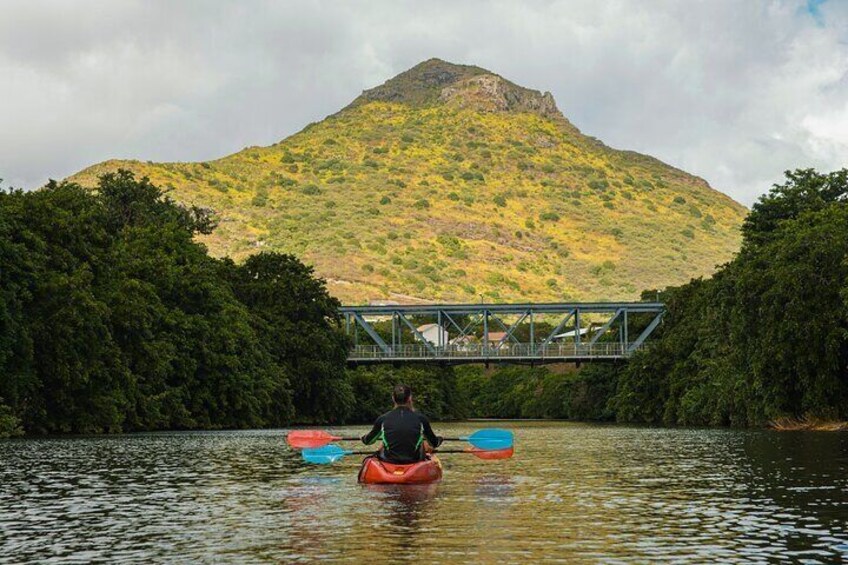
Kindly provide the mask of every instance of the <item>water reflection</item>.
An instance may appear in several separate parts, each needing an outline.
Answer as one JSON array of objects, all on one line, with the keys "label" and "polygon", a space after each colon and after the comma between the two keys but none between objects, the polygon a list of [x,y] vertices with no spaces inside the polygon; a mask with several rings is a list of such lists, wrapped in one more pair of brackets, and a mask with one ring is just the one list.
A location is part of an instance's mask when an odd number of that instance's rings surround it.
[{"label": "water reflection", "polygon": [[434,500],[438,495],[439,483],[425,485],[361,485],[363,490],[379,510],[380,519],[375,522],[375,527],[386,533],[385,555],[394,557],[407,556],[412,557],[423,544],[433,543],[432,534],[429,527],[431,515],[435,510]]},{"label": "water reflection", "polygon": [[510,476],[499,474],[487,474],[475,479],[475,493],[477,498],[482,501],[509,501],[514,493],[516,484],[514,479]]},{"label": "water reflection", "polygon": [[[829,563],[848,556],[848,434],[710,430],[671,430],[543,423],[515,425],[520,450],[512,461],[483,461],[462,453],[442,457],[445,473],[442,483],[412,487],[360,485],[356,483],[357,459],[330,466],[307,466],[283,444],[282,431],[148,434],[118,437],[0,441],[0,563],[93,561],[152,562],[234,562],[397,561],[500,563],[545,561],[582,562],[640,562],[661,560],[698,563],[768,562],[778,560]],[[439,427],[441,433],[464,436],[477,424]]]}]

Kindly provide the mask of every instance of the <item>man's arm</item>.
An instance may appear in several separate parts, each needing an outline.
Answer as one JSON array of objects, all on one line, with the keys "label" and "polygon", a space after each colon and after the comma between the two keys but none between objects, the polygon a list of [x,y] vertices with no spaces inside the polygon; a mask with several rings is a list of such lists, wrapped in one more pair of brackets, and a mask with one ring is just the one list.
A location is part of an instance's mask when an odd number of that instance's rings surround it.
[{"label": "man's arm", "polygon": [[381,415],[375,422],[370,432],[362,437],[361,439],[364,444],[369,445],[375,442],[380,435],[382,431],[383,422],[384,418]]},{"label": "man's arm", "polygon": [[429,444],[434,448],[439,447],[443,441],[442,437],[435,435],[435,434],[427,417],[422,414],[419,414],[421,419],[422,424],[422,428],[424,437]]}]

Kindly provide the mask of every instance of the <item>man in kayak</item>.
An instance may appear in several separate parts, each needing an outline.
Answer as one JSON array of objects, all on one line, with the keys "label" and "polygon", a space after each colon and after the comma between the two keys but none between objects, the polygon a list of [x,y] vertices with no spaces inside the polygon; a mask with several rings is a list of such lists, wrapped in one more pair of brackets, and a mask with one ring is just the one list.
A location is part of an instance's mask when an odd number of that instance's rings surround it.
[{"label": "man in kayak", "polygon": [[390,463],[405,464],[423,460],[425,456],[424,441],[426,440],[433,449],[442,444],[443,438],[435,435],[428,419],[422,414],[414,410],[412,404],[412,392],[409,386],[401,384],[394,386],[392,394],[394,409],[380,416],[376,421],[371,431],[360,439],[369,446],[379,439],[382,445],[378,453],[379,459]]}]

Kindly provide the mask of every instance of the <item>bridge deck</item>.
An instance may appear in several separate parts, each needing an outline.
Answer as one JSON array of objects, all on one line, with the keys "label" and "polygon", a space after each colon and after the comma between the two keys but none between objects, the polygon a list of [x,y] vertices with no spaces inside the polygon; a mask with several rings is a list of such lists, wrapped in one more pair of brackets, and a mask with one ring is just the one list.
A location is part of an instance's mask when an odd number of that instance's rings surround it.
[{"label": "bridge deck", "polygon": [[508,348],[490,349],[486,350],[482,347],[464,348],[443,347],[433,351],[421,345],[406,345],[386,351],[377,346],[355,346],[350,353],[347,361],[352,364],[377,364],[390,362],[407,363],[434,363],[457,364],[486,363],[525,363],[538,364],[564,362],[580,362],[594,360],[611,360],[624,359],[643,346],[631,349],[618,343],[605,343],[577,346],[572,343],[533,347],[532,344],[514,344]]},{"label": "bridge deck", "polygon": [[[348,359],[351,365],[363,364],[428,362],[453,364],[472,363],[545,363],[624,359],[643,347],[646,340],[661,321],[664,311],[664,304],[652,302],[594,303],[463,304],[343,306],[340,311],[345,320],[345,327],[353,343]],[[545,324],[538,323],[542,319],[548,320]]]}]

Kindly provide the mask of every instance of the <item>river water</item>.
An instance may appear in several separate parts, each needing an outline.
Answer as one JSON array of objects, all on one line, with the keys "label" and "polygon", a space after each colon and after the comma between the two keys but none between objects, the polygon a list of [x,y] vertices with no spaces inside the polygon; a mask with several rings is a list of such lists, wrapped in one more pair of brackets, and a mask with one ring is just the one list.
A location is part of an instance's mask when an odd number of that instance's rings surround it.
[{"label": "river water", "polygon": [[[563,423],[500,422],[516,432],[516,457],[506,461],[482,461],[466,454],[443,454],[444,480],[428,487],[366,487],[356,484],[359,457],[353,456],[331,466],[307,466],[284,443],[282,431],[187,432],[84,438],[0,440],[0,563],[53,562],[314,562],[319,560],[367,563],[410,561],[454,563],[621,562],[753,563],[780,560],[814,563],[848,562],[848,433],[657,429]],[[488,423],[436,425],[438,434],[465,434]],[[347,434],[364,432],[365,428],[336,428]]]}]

